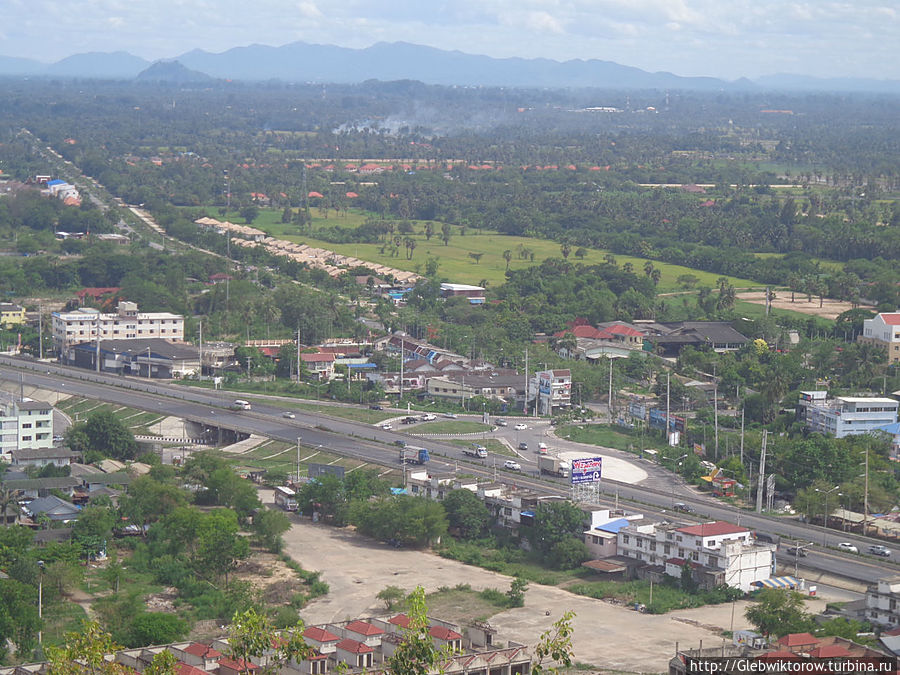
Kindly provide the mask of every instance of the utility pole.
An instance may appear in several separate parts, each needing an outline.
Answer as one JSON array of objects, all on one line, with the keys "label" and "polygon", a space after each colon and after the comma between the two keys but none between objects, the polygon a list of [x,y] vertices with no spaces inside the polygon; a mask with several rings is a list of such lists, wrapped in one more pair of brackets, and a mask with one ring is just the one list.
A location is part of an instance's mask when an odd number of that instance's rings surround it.
[{"label": "utility pole", "polygon": [[42,319],[43,313],[42,304],[39,304],[39,360],[43,360],[43,342],[42,323]]},{"label": "utility pole", "polygon": [[404,358],[405,344],[402,334],[401,337],[400,364],[399,398],[398,400],[402,401],[403,395],[403,388],[404,366]]},{"label": "utility pole", "polygon": [[298,436],[297,438],[296,455],[296,484],[299,485],[300,473],[300,463],[301,443],[302,437]]},{"label": "utility pole", "polygon": [[759,471],[757,479],[757,489],[756,512],[761,514],[762,510],[763,493],[765,480],[766,444],[767,446],[767,430],[763,430],[762,434],[761,453],[759,467]]},{"label": "utility pole", "polygon": [[299,386],[301,379],[300,353],[301,337],[301,332],[300,327],[298,321],[297,332],[296,354],[297,368],[297,382]]},{"label": "utility pole", "polygon": [[741,426],[740,449],[740,458],[741,464],[743,467],[744,457],[744,420],[745,410],[742,404],[741,415]]},{"label": "utility pole", "polygon": [[202,324],[202,317],[199,322],[199,346],[200,368],[200,374],[201,380],[203,375],[203,347]]},{"label": "utility pole", "polygon": [[868,490],[869,468],[869,451],[866,447],[865,456],[864,501],[863,528],[862,533],[865,537],[867,533],[868,503]]},{"label": "utility pole", "polygon": [[526,416],[528,412],[529,377],[528,362],[528,349],[526,346],[525,351],[525,390],[523,408],[523,412]]},{"label": "utility pole", "polygon": [[97,314],[96,329],[96,341],[95,362],[96,372],[99,373],[100,371],[100,337],[101,325],[100,314],[99,309]]},{"label": "utility pole", "polygon": [[667,372],[666,389],[666,413],[665,430],[666,444],[671,447],[670,436],[670,372]]},{"label": "utility pole", "polygon": [[609,365],[609,374],[608,397],[608,411],[610,424],[613,424],[613,361],[611,355],[608,359]]},{"label": "utility pole", "polygon": [[717,382],[715,364],[714,365],[713,372],[714,382],[714,437],[715,457],[717,461],[719,457],[719,444],[718,421],[717,392]]}]

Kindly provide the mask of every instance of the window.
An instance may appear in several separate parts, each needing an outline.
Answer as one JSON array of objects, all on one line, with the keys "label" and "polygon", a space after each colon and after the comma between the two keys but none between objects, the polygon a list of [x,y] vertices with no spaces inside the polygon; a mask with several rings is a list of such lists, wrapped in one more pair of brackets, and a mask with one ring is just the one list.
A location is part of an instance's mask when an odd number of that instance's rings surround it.
[{"label": "window", "polygon": [[630,539],[629,535],[623,535],[622,541],[623,539],[623,544],[629,544],[630,540]]},{"label": "window", "polygon": [[670,548],[671,548],[669,544],[665,544],[664,549],[664,553],[665,555],[669,555],[670,553]]},{"label": "window", "polygon": [[656,551],[657,547],[657,545],[655,541],[651,541],[649,545],[649,550],[652,551]]},{"label": "window", "polygon": [[691,553],[691,560],[696,561],[700,560],[699,559],[699,553],[695,551]]}]

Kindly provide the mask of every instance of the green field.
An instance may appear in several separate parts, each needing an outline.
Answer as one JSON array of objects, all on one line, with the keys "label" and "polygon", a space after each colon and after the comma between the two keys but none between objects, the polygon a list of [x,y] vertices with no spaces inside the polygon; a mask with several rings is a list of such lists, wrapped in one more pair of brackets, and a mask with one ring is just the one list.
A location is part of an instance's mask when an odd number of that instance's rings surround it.
[{"label": "green field", "polygon": [[639,453],[642,448],[655,448],[662,451],[666,447],[660,432],[640,431],[622,429],[604,424],[574,424],[561,427],[555,432],[558,437],[577,442]]},{"label": "green field", "polygon": [[[506,263],[502,253],[508,249],[513,254],[508,268],[514,270],[527,268],[540,263],[547,258],[561,258],[560,245],[554,241],[515,236],[510,236],[491,231],[468,228],[465,235],[460,235],[460,228],[455,226],[448,245],[444,245],[439,236],[441,224],[435,222],[435,234],[429,242],[424,235],[425,221],[411,221],[414,229],[413,237],[417,244],[411,260],[407,260],[404,246],[400,247],[399,257],[391,257],[388,249],[381,253],[382,244],[335,244],[315,238],[316,230],[322,227],[358,227],[371,215],[354,209],[325,219],[317,216],[318,209],[312,209],[313,222],[306,234],[300,234],[297,225],[281,223],[281,210],[262,209],[253,226],[275,237],[324,249],[403,270],[423,272],[426,260],[431,257],[439,261],[438,275],[460,283],[499,285],[505,282]],[[692,274],[698,278],[700,286],[716,287],[716,281],[721,275],[663,262],[652,261],[662,274],[659,285],[660,292],[680,290],[676,280],[680,275]],[[568,260],[574,263],[597,264],[604,262],[604,256],[609,252],[599,249],[589,249],[581,262],[574,255],[574,246]],[[647,259],[627,256],[614,256],[620,266],[630,262],[639,275]],[[734,277],[727,277],[736,288],[746,288],[760,285],[750,280]],[[522,247],[534,253],[534,260],[518,257]],[[228,212],[226,218],[240,224],[244,222],[235,212]],[[469,253],[484,254],[477,264]],[[216,211],[210,210],[210,217],[222,219]]]},{"label": "green field", "polygon": [[415,435],[422,434],[462,434],[479,433],[485,431],[489,431],[491,427],[480,422],[461,420],[449,420],[441,421],[429,422],[417,425],[414,430],[409,432]]}]

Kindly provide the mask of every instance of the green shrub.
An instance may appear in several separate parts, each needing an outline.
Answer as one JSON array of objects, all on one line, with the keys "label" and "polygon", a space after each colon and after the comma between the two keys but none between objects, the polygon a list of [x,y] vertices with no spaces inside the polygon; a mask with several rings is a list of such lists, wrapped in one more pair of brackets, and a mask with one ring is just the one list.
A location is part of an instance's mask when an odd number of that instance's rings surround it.
[{"label": "green shrub", "polygon": [[290,606],[281,606],[276,609],[272,618],[275,628],[282,629],[289,628],[296,625],[300,618],[297,610]]}]

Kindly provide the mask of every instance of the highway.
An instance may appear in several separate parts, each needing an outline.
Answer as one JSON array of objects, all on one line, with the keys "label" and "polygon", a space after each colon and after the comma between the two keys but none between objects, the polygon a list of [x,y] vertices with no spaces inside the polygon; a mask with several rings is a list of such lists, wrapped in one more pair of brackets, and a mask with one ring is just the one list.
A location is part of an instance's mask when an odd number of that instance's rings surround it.
[{"label": "highway", "polygon": [[[398,450],[393,441],[403,439],[414,445],[427,446],[433,457],[429,469],[451,473],[461,466],[468,473],[490,478],[502,476],[503,481],[544,494],[569,495],[569,485],[562,479],[535,476],[535,453],[522,453],[523,472],[500,470],[504,457],[493,456],[480,462],[464,455],[460,447],[438,441],[420,439],[397,430],[385,431],[375,426],[293,408],[295,419],[281,417],[289,404],[275,405],[254,397],[252,411],[234,411],[229,408],[235,397],[251,398],[234,392],[212,391],[128,377],[96,373],[45,362],[0,356],[0,379],[48,390],[116,403],[125,406],[294,443],[301,436],[303,446],[321,446],[339,454],[383,466],[398,468]],[[639,511],[677,521],[700,520],[704,517],[731,521],[752,529],[817,545],[798,561],[800,568],[815,569],[869,583],[900,571],[894,561],[822,549],[823,541],[833,546],[840,541],[852,542],[864,553],[870,544],[883,542],[803,523],[791,517],[779,517],[746,512],[706,496],[696,494],[672,475],[649,462],[642,462],[629,454],[605,448],[597,454],[622,455],[645,470],[650,478],[637,485],[603,479],[600,488],[606,502],[617,500]],[[535,449],[546,428],[528,419],[529,430],[517,432]],[[671,507],[677,501],[694,506],[698,515],[673,514]],[[793,569],[795,558],[779,553],[780,561]],[[511,427],[499,430],[508,434]]]}]

